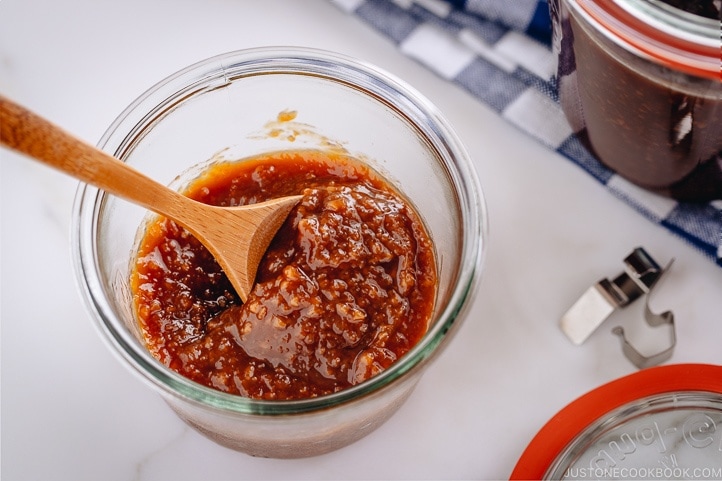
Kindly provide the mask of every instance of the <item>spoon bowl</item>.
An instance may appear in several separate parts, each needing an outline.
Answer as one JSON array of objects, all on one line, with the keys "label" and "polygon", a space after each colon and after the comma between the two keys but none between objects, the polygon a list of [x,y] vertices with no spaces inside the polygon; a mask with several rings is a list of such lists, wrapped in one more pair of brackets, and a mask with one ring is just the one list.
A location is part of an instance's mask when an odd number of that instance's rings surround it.
[{"label": "spoon bowl", "polygon": [[171,219],[185,228],[209,250],[226,274],[242,301],[246,301],[254,282],[259,263],[274,236],[302,195],[284,197],[260,203],[233,207],[212,206],[191,199],[151,179],[125,163],[71,135],[52,123],[8,99],[0,95],[0,144],[22,153],[78,179]]}]

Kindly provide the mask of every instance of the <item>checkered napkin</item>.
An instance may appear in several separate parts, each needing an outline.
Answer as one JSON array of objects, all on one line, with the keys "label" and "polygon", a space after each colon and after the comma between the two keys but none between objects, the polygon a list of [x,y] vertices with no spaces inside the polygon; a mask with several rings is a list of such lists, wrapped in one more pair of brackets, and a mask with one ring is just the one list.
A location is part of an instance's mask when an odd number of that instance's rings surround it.
[{"label": "checkered napkin", "polygon": [[440,76],[460,86],[496,111],[505,119],[550,148],[570,159],[590,174],[615,195],[621,198],[648,219],[663,226],[688,241],[722,267],[722,200],[705,203],[686,203],[653,194],[630,183],[603,166],[585,147],[579,135],[579,126],[573,130],[562,111],[557,93],[556,63],[550,47],[551,32],[547,0],[331,0],[341,8],[358,17],[392,40],[404,54],[418,61]]}]

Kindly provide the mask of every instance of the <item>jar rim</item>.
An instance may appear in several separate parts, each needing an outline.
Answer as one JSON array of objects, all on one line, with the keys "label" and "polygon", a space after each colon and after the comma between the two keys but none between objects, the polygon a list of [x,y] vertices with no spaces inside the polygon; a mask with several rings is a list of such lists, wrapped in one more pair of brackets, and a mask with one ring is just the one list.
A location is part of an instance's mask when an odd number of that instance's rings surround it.
[{"label": "jar rim", "polygon": [[659,0],[597,0],[591,1],[567,0],[574,10],[613,41],[624,48],[674,70],[704,78],[722,81],[721,56],[722,40],[720,36],[720,23],[713,19],[691,14],[671,6]]},{"label": "jar rim", "polygon": [[116,119],[101,138],[98,146],[103,150],[114,131],[130,118],[138,126],[149,111],[156,110],[169,103],[176,105],[190,97],[189,88],[205,84],[210,89],[218,88],[218,82],[231,82],[246,75],[267,75],[271,72],[282,74],[319,75],[357,87],[389,105],[394,106],[427,135],[435,135],[434,148],[447,150],[438,154],[452,165],[446,165],[457,193],[463,223],[459,268],[450,290],[449,300],[425,335],[410,351],[384,371],[364,382],[335,393],[315,398],[284,401],[258,400],[226,393],[196,383],[158,362],[115,315],[103,289],[98,261],[96,236],[99,213],[105,193],[83,183],[77,189],[73,211],[73,254],[76,273],[82,296],[93,317],[102,337],[116,354],[143,379],[162,391],[206,407],[247,414],[270,415],[294,414],[325,409],[369,395],[395,382],[433,357],[438,351],[459,316],[469,304],[481,270],[486,249],[487,219],[486,205],[478,178],[465,147],[437,108],[415,89],[393,75],[363,61],[325,50],[296,47],[263,47],[229,52],[197,62],[160,81],[131,103]]}]

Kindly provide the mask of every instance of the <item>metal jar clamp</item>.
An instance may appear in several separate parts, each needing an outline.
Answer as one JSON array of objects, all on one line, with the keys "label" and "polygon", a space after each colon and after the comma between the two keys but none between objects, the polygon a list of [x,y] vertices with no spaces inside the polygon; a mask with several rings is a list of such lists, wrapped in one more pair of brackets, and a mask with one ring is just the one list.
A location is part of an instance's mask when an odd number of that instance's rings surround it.
[{"label": "metal jar clamp", "polygon": [[643,355],[629,342],[621,325],[613,328],[612,332],[620,337],[624,355],[639,369],[662,363],[671,357],[676,343],[676,336],[674,322],[674,315],[670,310],[657,314],[650,309],[649,299],[654,288],[673,263],[673,258],[663,270],[643,248],[639,247],[624,259],[625,271],[612,280],[603,279],[591,286],[561,318],[560,327],[566,336],[575,344],[580,345],[616,310],[627,306],[646,293],[644,316],[648,326],[655,327],[667,325],[671,328],[671,340],[669,346],[652,355]]}]

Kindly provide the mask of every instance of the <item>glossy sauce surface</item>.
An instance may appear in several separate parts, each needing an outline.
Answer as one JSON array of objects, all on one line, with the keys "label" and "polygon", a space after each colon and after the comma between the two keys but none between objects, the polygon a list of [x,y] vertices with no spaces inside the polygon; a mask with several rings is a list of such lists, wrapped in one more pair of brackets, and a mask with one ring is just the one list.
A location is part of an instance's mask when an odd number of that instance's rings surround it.
[{"label": "glossy sauce surface", "polygon": [[192,380],[221,391],[261,399],[299,399],[329,394],[359,383],[380,372],[404,355],[425,334],[433,308],[437,281],[433,245],[420,218],[407,201],[381,177],[365,165],[350,158],[313,151],[298,151],[215,165],[191,185],[185,194],[202,202],[218,205],[242,205],[281,196],[302,193],[303,197],[277,235],[261,263],[253,290],[246,303],[242,305],[216,261],[191,235],[168,219],[158,219],[149,224],[141,240],[131,281],[138,321],[149,349],[161,362]]}]

